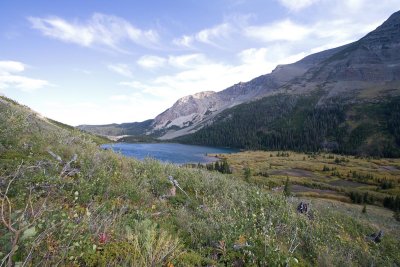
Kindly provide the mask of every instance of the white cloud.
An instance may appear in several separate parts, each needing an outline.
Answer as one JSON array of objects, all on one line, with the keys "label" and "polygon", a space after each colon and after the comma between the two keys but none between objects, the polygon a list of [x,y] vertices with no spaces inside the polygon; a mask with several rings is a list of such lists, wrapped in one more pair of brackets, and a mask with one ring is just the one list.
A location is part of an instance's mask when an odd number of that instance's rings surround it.
[{"label": "white cloud", "polygon": [[[292,11],[298,11],[305,8],[310,6],[320,1],[321,0],[279,0],[280,3],[284,6]],[[349,1],[353,1],[355,0],[351,0]]]},{"label": "white cloud", "polygon": [[138,65],[146,69],[153,69],[161,67],[165,64],[166,60],[167,59],[158,56],[146,55],[144,56],[142,56],[137,62]]},{"label": "white cloud", "polygon": [[166,57],[162,57],[151,55],[142,56],[142,57],[138,59],[137,64],[145,69],[154,69],[162,67],[167,65],[175,68],[182,69],[189,69],[197,66],[200,64],[207,64],[209,61],[204,54],[194,53],[195,54],[172,55]]},{"label": "white cloud", "polygon": [[124,19],[116,16],[95,13],[87,22],[71,21],[67,21],[58,17],[50,17],[46,18],[32,17],[28,18],[33,28],[38,30],[46,36],[66,42],[73,43],[86,47],[90,47],[98,45],[110,48],[119,51],[123,51],[120,47],[121,43],[125,41],[130,41],[138,45],[148,47],[152,47],[157,44],[159,37],[157,32],[153,30],[143,30],[136,27]]},{"label": "white cloud", "polygon": [[312,31],[310,28],[293,22],[289,19],[284,20],[280,21],[274,23],[260,26],[250,26],[244,29],[244,34],[245,36],[261,40],[265,42],[284,41],[297,41],[305,39]]},{"label": "white cloud", "polygon": [[[340,16],[334,15],[327,15],[323,18],[317,19],[313,22],[303,23],[296,23],[290,19],[286,19],[262,25],[246,25],[243,29],[242,34],[246,37],[262,43],[268,46],[272,44],[287,45],[292,47],[292,53],[306,52],[308,54],[336,47],[355,41],[374,29],[381,24],[387,15],[381,15],[383,18],[367,19],[361,11],[351,14],[346,11],[345,5],[343,2],[341,7],[326,8],[335,13],[344,13]],[[366,4],[363,9],[366,7],[371,8]],[[375,14],[370,16],[377,16]]]},{"label": "white cloud", "polygon": [[16,75],[6,75],[2,74],[4,75],[0,75],[0,89],[11,88],[9,87],[14,87],[21,90],[26,92],[33,91],[35,90],[49,85],[48,81],[38,79],[34,79],[22,76]]},{"label": "white cloud", "polygon": [[25,66],[23,63],[15,61],[0,61],[0,74],[12,72],[20,72],[24,71],[25,67]]},{"label": "white cloud", "polygon": [[185,35],[179,38],[175,38],[173,41],[174,44],[181,47],[191,47],[194,40],[195,39],[191,36]]},{"label": "white cloud", "polygon": [[252,64],[256,61],[265,61],[268,51],[268,49],[266,48],[258,48],[260,49],[252,48],[248,48],[250,49],[246,49],[238,53],[238,57],[239,57],[242,63],[248,64]]},{"label": "white cloud", "polygon": [[233,30],[232,26],[228,23],[224,23],[208,29],[205,29],[197,33],[195,37],[198,41],[208,44],[215,45],[217,44],[213,41],[216,39],[227,38]]},{"label": "white cloud", "polygon": [[16,88],[26,92],[35,90],[50,85],[48,81],[43,80],[39,79],[36,79],[14,74],[22,72],[26,69],[26,65],[20,62],[16,61],[0,61],[0,90],[10,88]]},{"label": "white cloud", "polygon": [[108,65],[108,69],[123,76],[130,77],[132,76],[132,73],[128,65],[124,64],[110,64],[112,65]]},{"label": "white cloud", "polygon": [[175,45],[183,47],[193,47],[193,43],[196,41],[201,43],[219,47],[221,46],[218,43],[219,41],[228,39],[233,32],[235,31],[235,27],[229,22],[224,23],[220,24],[213,27],[204,29],[192,35],[183,35],[182,37],[174,39],[173,42]]},{"label": "white cloud", "polygon": [[[219,91],[228,87],[240,81],[247,81],[253,78],[271,71],[280,63],[291,63],[305,56],[303,54],[291,55],[289,50],[284,47],[276,45],[277,46],[245,49],[237,54],[237,64],[228,64],[219,62],[206,57],[204,54],[192,54],[177,56],[168,56],[168,65],[175,67],[173,74],[161,74],[148,81],[141,81],[137,80],[120,82],[120,85],[130,87],[137,93],[154,96],[165,101],[166,104],[171,105],[179,98],[183,96],[201,91]],[[114,96],[113,100],[126,100],[127,98],[120,96]]]},{"label": "white cloud", "polygon": [[[366,4],[366,1],[364,0],[346,0],[345,2],[345,6],[351,10],[357,10],[361,8],[362,8],[362,6]],[[376,5],[375,3],[374,5]]]},{"label": "white cloud", "polygon": [[208,61],[205,56],[206,55],[198,53],[194,53],[196,54],[189,54],[177,56],[169,56],[168,61],[169,64],[174,67],[179,68],[192,68],[197,66],[200,64],[206,64]]},{"label": "white cloud", "polygon": [[262,20],[256,15],[233,15],[225,17],[222,23],[191,34],[187,34],[173,40],[174,44],[182,48],[194,48],[201,53],[205,53],[203,43],[230,51],[237,51],[241,49],[273,43],[290,43],[298,48],[295,52],[306,51],[323,46],[330,48],[354,41],[374,29],[395,10],[400,8],[400,2],[396,0],[381,0],[378,6],[373,1],[363,0],[277,0],[283,5],[293,11],[299,11],[313,5],[312,10],[312,16],[306,18],[295,15],[272,22],[253,24],[254,20]]}]

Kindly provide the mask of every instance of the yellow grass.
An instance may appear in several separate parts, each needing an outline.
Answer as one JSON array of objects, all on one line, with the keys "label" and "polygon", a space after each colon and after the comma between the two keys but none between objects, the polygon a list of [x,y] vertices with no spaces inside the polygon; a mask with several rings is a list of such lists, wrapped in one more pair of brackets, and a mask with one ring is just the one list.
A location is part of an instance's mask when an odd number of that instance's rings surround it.
[{"label": "yellow grass", "polygon": [[[226,159],[231,167],[233,175],[244,178],[244,168],[249,167],[252,173],[252,177],[249,181],[267,187],[282,186],[288,176],[291,183],[306,186],[313,188],[327,189],[336,191],[341,195],[335,198],[345,201],[346,197],[344,192],[353,190],[368,191],[380,198],[391,195],[395,195],[400,193],[400,159],[363,159],[352,156],[344,156],[327,153],[323,153],[316,155],[308,155],[303,153],[289,152],[289,157],[276,155],[283,153],[278,151],[245,151],[240,153],[228,154],[219,154],[215,156],[221,159]],[[393,182],[395,188],[383,190],[379,181],[385,179]],[[352,176],[353,171],[363,175],[372,175],[372,178],[360,180]],[[356,184],[360,182],[359,186],[346,186],[347,181],[352,181]],[[334,162],[336,158],[346,160],[338,164]],[[310,193],[324,197],[320,192],[317,193],[310,189]],[[324,166],[328,167],[331,171],[322,171]],[[343,181],[336,185],[330,184],[335,181]],[[333,172],[339,173],[341,177],[336,176]],[[265,173],[269,176],[264,178]]]}]

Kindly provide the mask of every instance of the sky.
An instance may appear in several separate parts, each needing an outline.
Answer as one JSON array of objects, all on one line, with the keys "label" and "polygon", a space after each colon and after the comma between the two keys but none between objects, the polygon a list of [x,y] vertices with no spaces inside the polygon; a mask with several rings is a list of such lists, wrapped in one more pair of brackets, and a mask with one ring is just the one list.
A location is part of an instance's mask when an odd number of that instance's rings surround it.
[{"label": "sky", "polygon": [[153,118],[171,106],[181,97],[203,91],[220,91],[239,82],[245,82],[272,71],[277,65],[295,62],[307,55],[355,41],[374,29],[400,8],[400,0],[202,0],[149,0],[145,1],[129,0],[57,0],[0,0],[0,93],[30,107],[45,116],[74,126],[82,124],[103,124],[142,121]]}]

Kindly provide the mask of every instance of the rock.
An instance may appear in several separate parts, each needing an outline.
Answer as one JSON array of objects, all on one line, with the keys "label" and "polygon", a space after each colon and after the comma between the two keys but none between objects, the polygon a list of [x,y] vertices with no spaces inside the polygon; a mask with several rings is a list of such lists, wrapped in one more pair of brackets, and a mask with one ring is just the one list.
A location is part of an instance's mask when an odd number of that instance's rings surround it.
[{"label": "rock", "polygon": [[378,233],[374,233],[366,237],[367,240],[377,243],[380,243],[382,240],[383,236],[383,232],[381,229]]}]

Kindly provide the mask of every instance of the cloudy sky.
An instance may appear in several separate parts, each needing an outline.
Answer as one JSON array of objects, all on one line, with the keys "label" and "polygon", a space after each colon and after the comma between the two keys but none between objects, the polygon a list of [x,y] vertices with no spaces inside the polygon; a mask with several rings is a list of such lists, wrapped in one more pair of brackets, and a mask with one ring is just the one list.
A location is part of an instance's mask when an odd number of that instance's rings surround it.
[{"label": "cloudy sky", "polygon": [[400,7],[400,0],[203,0],[149,0],[145,1],[129,0],[98,0],[94,1],[72,0],[1,0],[0,5],[0,93],[27,105],[46,116],[72,125],[116,123],[139,121],[152,118],[169,107],[180,97],[202,91],[219,91],[229,86],[270,72],[279,64],[291,63],[309,54],[355,41],[378,26]]}]

